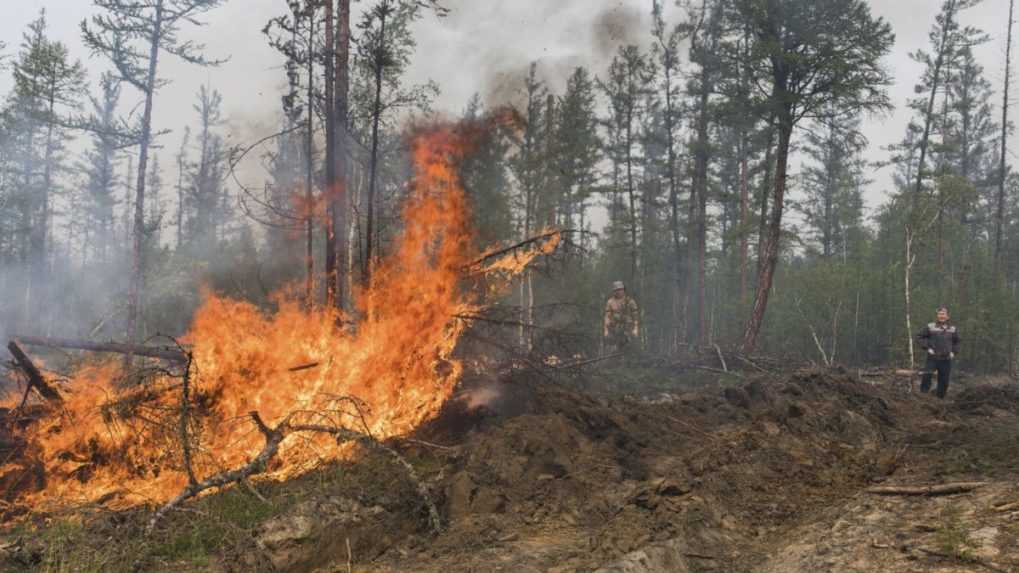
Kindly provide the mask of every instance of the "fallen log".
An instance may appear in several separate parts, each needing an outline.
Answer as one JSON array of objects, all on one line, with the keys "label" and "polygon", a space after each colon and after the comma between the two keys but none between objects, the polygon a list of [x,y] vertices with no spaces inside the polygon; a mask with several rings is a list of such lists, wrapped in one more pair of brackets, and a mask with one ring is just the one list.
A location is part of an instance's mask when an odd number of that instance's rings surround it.
[{"label": "fallen log", "polygon": [[914,496],[930,496],[949,495],[969,492],[986,485],[986,482],[959,482],[938,485],[926,486],[883,486],[870,488],[866,490],[869,493],[879,495]]},{"label": "fallen log", "polygon": [[22,336],[14,336],[15,340],[25,345],[88,351],[92,352],[125,354],[166,360],[174,362],[187,362],[187,355],[178,348],[168,346],[164,347],[122,343],[112,341],[106,342],[95,342],[86,340]]},{"label": "fallen log", "polygon": [[15,341],[10,341],[7,347],[14,358],[16,364],[27,375],[29,388],[33,388],[45,399],[52,404],[58,406],[62,404],[63,400],[59,393],[47,382],[38,369],[31,360],[24,352]]}]

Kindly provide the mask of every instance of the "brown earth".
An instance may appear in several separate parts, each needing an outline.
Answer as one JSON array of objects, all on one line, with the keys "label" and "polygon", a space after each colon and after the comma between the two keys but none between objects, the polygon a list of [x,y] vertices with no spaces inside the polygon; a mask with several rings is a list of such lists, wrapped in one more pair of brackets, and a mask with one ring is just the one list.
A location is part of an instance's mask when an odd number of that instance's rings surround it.
[{"label": "brown earth", "polygon": [[[242,488],[202,499],[170,517],[151,538],[140,533],[148,511],[117,513],[80,507],[73,516],[43,516],[9,530],[0,540],[0,549],[10,570],[71,571],[294,571],[421,572],[558,571],[638,572],[1019,571],[1019,387],[1010,382],[995,384],[959,380],[946,401],[907,391],[900,381],[863,382],[847,371],[804,371],[781,377],[764,375],[687,392],[640,392],[603,382],[611,373],[565,381],[520,371],[507,373],[498,380],[476,381],[412,442],[396,444],[421,474],[442,514],[444,530],[438,537],[427,532],[424,505],[400,468],[374,454],[282,484],[257,484],[264,502]],[[942,497],[880,497],[864,491],[875,484],[929,485],[960,481],[988,482],[974,492]]]}]

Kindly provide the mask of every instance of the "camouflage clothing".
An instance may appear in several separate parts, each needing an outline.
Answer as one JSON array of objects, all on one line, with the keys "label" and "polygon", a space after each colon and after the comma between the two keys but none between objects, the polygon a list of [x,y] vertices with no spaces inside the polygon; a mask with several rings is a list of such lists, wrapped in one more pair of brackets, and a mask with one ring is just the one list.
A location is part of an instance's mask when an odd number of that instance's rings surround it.
[{"label": "camouflage clothing", "polygon": [[621,350],[632,340],[636,340],[639,335],[639,309],[636,302],[632,298],[625,296],[618,298],[614,296],[609,298],[605,306],[604,319],[604,335],[607,343],[614,350]]}]

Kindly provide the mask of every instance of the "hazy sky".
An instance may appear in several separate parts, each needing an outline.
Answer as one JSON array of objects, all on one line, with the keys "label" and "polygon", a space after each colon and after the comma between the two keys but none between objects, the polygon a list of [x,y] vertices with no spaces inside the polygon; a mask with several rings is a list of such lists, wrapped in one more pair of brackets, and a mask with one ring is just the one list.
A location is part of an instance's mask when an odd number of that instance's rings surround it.
[{"label": "hazy sky", "polygon": [[[559,91],[570,68],[584,64],[600,74],[618,44],[632,42],[647,44],[652,0],[445,0],[453,13],[443,20],[428,17],[417,26],[418,51],[410,74],[412,82],[437,81],[443,90],[435,108],[453,114],[459,113],[472,93],[480,92],[488,103],[502,103],[518,96],[523,74],[531,60],[539,60],[543,76]],[[267,47],[261,30],[268,18],[286,11],[285,0],[228,0],[224,6],[207,15],[207,26],[185,35],[206,44],[209,57],[230,57],[227,64],[215,69],[194,68],[169,58],[161,66],[161,75],[174,81],[160,92],[155,103],[156,129],[171,129],[174,133],[162,139],[159,153],[164,170],[171,165],[183,126],[196,123],[192,107],[198,87],[206,81],[222,92],[231,143],[247,143],[275,131],[283,76],[278,55]],[[902,138],[910,114],[905,105],[921,72],[907,54],[927,45],[927,34],[942,0],[871,0],[873,11],[891,22],[898,40],[887,64],[897,82],[890,92],[897,109],[887,117],[867,119],[865,133],[871,141],[870,159],[885,159],[881,148]],[[0,32],[8,57],[16,51],[26,24],[47,8],[51,37],[65,41],[89,68],[93,84],[107,62],[88,56],[81,44],[78,24],[93,11],[91,0],[6,0]],[[984,0],[982,5],[963,14],[964,23],[983,28],[993,40],[978,49],[978,56],[997,92],[1003,80],[1003,53],[1009,0]],[[877,173],[865,197],[870,208],[880,204],[890,181],[887,173]],[[246,183],[258,185],[261,174],[250,165],[242,175]],[[0,73],[0,95],[10,89],[10,73]],[[125,87],[124,108],[134,105],[138,95]],[[674,22],[679,16],[673,8],[667,14]]]}]

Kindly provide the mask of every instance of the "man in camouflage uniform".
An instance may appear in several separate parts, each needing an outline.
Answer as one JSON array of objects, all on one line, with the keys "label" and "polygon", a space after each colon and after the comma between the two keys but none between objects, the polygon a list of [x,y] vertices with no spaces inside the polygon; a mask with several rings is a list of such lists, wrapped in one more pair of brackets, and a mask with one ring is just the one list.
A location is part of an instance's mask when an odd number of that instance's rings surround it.
[{"label": "man in camouflage uniform", "polygon": [[612,353],[633,350],[639,338],[639,308],[633,298],[627,296],[624,283],[617,281],[613,284],[614,290],[605,307],[603,326],[603,336],[606,353]]}]

